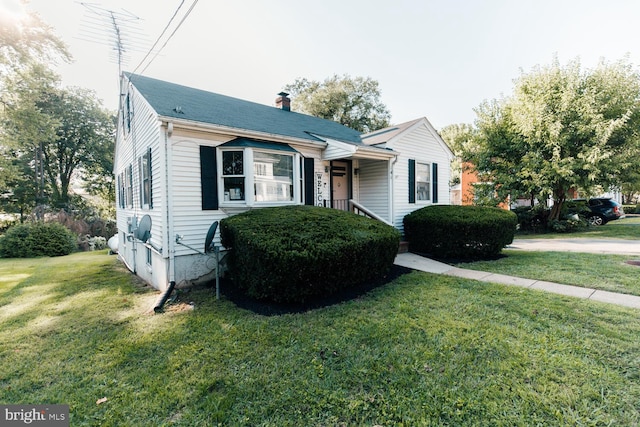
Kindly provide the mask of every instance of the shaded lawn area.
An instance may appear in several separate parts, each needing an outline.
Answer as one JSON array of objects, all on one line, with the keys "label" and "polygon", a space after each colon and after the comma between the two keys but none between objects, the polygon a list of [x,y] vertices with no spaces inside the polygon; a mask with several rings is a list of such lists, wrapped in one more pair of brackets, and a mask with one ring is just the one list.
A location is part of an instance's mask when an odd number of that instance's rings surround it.
[{"label": "shaded lawn area", "polygon": [[62,403],[71,405],[71,426],[193,426],[230,425],[262,426],[391,425],[635,425],[640,423],[640,315],[636,310],[523,289],[415,272],[400,277],[350,301],[301,313],[265,316],[238,307],[228,300],[215,301],[212,288],[198,288],[183,294],[163,315],[148,314],[160,293],[143,288],[111,257],[101,253],[82,253],[65,257],[33,260],[0,260],[0,399],[0,403]]},{"label": "shaded lawn area", "polygon": [[640,257],[632,255],[617,255],[563,252],[533,252],[504,249],[501,257],[494,260],[456,263],[457,267],[468,269],[504,274],[519,277],[553,282],[629,294],[640,296],[640,267],[636,265],[630,265],[625,261],[635,261],[640,262]]}]

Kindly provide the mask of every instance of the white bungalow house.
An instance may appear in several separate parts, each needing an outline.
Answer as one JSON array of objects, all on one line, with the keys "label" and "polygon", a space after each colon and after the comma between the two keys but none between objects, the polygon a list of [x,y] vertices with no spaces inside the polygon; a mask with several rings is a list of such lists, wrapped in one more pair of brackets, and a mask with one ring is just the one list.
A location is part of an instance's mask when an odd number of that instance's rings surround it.
[{"label": "white bungalow house", "polygon": [[[449,204],[449,188],[451,151],[425,118],[363,135],[338,123],[290,111],[290,100],[284,92],[278,95],[275,108],[125,72],[121,82],[121,106],[119,110],[114,165],[117,187],[118,255],[129,269],[159,290],[165,290],[169,285],[210,280],[216,267],[215,259],[204,253],[205,238],[213,222],[250,209],[295,204],[304,204],[356,211],[388,223],[402,230],[402,218],[411,211],[430,204]],[[141,222],[150,227],[150,239],[136,238]],[[220,242],[217,233],[213,242]]]}]

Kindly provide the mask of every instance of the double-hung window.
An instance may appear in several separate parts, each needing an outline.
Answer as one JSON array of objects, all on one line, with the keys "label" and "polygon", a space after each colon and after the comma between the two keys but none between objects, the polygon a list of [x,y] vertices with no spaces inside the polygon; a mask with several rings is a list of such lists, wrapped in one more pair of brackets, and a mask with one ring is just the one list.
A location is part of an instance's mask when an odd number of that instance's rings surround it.
[{"label": "double-hung window", "polygon": [[124,180],[125,182],[125,204],[127,208],[133,208],[133,168],[131,164],[126,167]]},{"label": "double-hung window", "polygon": [[433,163],[419,162],[414,159],[408,159],[408,203],[425,202],[438,203],[438,164],[434,162]]},{"label": "double-hung window", "polygon": [[294,192],[293,187],[294,179],[293,156],[288,154],[279,154],[254,150],[253,153],[254,177],[254,193],[256,202],[281,202],[294,200]]},{"label": "double-hung window", "polygon": [[140,158],[139,166],[140,178],[141,189],[140,190],[140,198],[141,206],[146,209],[152,209],[152,185],[151,181],[152,177],[151,160],[151,147]]},{"label": "double-hung window", "polygon": [[424,163],[416,162],[416,197],[417,201],[427,201],[431,200],[431,195],[430,191],[431,185],[431,167],[429,163]]},{"label": "double-hung window", "polygon": [[224,201],[233,201],[237,202],[245,200],[244,150],[226,150],[222,152],[222,174],[224,197]]}]

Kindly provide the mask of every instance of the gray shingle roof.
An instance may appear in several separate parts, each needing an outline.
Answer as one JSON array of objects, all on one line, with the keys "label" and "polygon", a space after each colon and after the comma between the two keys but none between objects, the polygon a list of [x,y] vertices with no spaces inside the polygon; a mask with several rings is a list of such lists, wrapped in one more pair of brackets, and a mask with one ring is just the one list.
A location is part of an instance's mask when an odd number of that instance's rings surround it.
[{"label": "gray shingle roof", "polygon": [[381,129],[362,135],[362,140],[364,144],[369,145],[376,145],[383,144],[387,142],[396,136],[403,132],[416,123],[424,119],[423,118],[419,118],[414,120],[400,124]]},{"label": "gray shingle roof", "polygon": [[332,121],[243,100],[130,73],[125,73],[125,75],[161,117],[162,116],[235,128],[309,140],[319,141],[313,134],[355,144],[362,144],[359,132]]}]

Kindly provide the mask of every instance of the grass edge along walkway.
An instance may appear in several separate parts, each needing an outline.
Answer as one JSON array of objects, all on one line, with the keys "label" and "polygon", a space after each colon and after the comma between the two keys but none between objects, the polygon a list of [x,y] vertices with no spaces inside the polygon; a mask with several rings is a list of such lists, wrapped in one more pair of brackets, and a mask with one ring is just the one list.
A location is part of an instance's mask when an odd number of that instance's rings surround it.
[{"label": "grass edge along walkway", "polygon": [[404,253],[397,256],[394,263],[401,266],[421,271],[481,281],[529,288],[563,295],[609,303],[627,307],[640,309],[640,296],[617,293],[585,287],[580,287],[533,279],[529,279],[489,272],[459,268],[412,253]]}]

